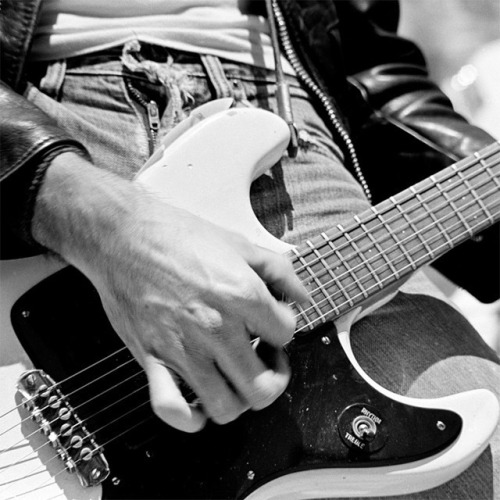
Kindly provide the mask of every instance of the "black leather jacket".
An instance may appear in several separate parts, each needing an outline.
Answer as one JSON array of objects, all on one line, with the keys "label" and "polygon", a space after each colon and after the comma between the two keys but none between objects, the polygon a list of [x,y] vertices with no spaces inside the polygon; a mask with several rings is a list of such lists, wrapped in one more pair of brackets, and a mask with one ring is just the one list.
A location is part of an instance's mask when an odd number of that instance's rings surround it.
[{"label": "black leather jacket", "polygon": [[[468,123],[452,109],[450,102],[428,77],[425,61],[416,45],[396,35],[400,9],[396,0],[278,0],[290,40],[290,47],[305,70],[304,78],[310,78],[336,111],[341,124],[356,148],[362,170],[376,202],[398,191],[493,142],[489,135]],[[21,256],[30,252],[29,224],[36,193],[34,178],[40,164],[61,150],[83,151],[84,147],[63,130],[50,118],[23,98],[25,63],[40,10],[42,0],[3,0],[0,29],[2,76],[0,88],[0,114],[2,214],[2,257]],[[500,297],[498,279],[487,282],[481,278],[482,273],[490,277],[499,275],[499,238],[497,225],[483,233],[481,242],[468,242],[450,252],[436,264],[445,274],[483,300],[489,301]],[[467,258],[468,272],[459,262]]]}]

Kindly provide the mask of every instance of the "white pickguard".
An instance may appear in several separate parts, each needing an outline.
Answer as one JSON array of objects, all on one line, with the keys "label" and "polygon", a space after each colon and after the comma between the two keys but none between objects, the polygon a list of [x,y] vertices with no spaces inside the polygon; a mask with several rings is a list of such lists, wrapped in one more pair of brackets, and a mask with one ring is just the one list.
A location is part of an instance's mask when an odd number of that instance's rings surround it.
[{"label": "white pickguard", "polygon": [[[252,211],[249,198],[250,183],[280,159],[288,143],[289,128],[278,116],[265,111],[249,108],[227,109],[227,102],[180,128],[167,140],[168,148],[155,155],[156,162],[148,162],[136,180],[167,202],[190,211],[212,222],[242,234],[258,245],[283,253],[291,247],[271,236],[259,223]],[[31,436],[37,427],[31,422],[21,422],[28,414],[24,411],[12,410],[18,403],[15,387],[20,374],[32,366],[15,336],[10,323],[10,311],[17,298],[39,281],[63,266],[58,261],[39,258],[1,262],[1,287],[0,374],[1,380],[0,417],[0,499],[16,498],[37,500],[62,498],[88,500],[100,498],[100,488],[83,489],[76,478],[62,470],[62,465],[38,434]],[[460,438],[449,448],[438,455],[422,461],[397,467],[384,467],[368,469],[318,469],[291,474],[271,481],[252,493],[250,499],[289,499],[346,496],[369,496],[407,493],[433,487],[450,479],[469,466],[486,446],[498,420],[499,410],[497,399],[489,391],[479,390],[434,400],[415,400],[399,396],[377,387],[392,398],[416,406],[449,409],[461,414],[464,424]],[[337,321],[342,344],[352,362],[357,363],[351,354],[347,331],[360,310],[355,310]],[[358,369],[372,386],[376,384]]]}]

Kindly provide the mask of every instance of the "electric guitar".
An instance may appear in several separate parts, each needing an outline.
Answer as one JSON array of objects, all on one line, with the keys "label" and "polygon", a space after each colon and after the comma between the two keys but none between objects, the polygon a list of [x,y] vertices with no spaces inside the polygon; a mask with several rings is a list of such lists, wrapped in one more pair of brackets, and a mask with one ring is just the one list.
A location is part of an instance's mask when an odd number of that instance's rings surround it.
[{"label": "electric guitar", "polygon": [[499,403],[489,391],[477,390],[432,400],[413,399],[391,393],[370,379],[358,364],[349,345],[349,329],[353,322],[388,298],[411,273],[500,219],[500,144],[496,143],[356,216],[348,225],[335,227],[294,248],[269,235],[252,212],[249,197],[250,183],[280,159],[289,141],[288,125],[270,112],[248,108],[230,108],[226,100],[202,106],[169,134],[162,146],[141,171],[136,180],[168,202],[246,236],[255,243],[289,256],[300,279],[313,285],[311,307],[292,306],[298,318],[295,338],[285,346],[294,373],[285,394],[263,411],[248,412],[229,425],[217,426],[210,423],[200,433],[188,434],[171,429],[156,418],[150,409],[145,375],[109,325],[93,286],[78,272],[46,257],[1,262],[1,296],[0,499],[201,498],[286,499],[406,494],[442,484],[466,469],[486,447],[499,418]]}]

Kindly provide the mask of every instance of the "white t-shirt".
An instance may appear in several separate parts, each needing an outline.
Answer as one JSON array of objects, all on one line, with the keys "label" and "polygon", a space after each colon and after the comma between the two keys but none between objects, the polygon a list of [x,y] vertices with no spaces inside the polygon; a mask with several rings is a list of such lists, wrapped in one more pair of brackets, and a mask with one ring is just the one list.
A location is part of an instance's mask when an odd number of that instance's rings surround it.
[{"label": "white t-shirt", "polygon": [[[122,44],[134,39],[175,49],[215,55],[230,60],[267,68],[274,68],[274,59],[267,21],[264,17],[246,14],[245,3],[253,0],[225,0],[44,0],[39,24],[36,31],[30,59],[34,61],[55,60],[85,54]],[[294,71],[283,57],[283,70],[292,75]]]}]

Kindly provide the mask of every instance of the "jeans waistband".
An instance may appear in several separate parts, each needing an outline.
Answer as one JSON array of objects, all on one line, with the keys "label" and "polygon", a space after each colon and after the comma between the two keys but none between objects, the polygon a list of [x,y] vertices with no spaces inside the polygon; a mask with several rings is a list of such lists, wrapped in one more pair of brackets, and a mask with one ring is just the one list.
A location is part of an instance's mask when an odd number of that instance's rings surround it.
[{"label": "jeans waistband", "polygon": [[[175,64],[184,65],[198,71],[205,71],[201,55],[196,53],[178,50],[150,43],[140,42],[140,52],[143,59],[161,63],[171,61]],[[269,69],[218,58],[228,78],[239,78],[272,83],[276,81],[275,72]],[[114,61],[118,62],[122,57],[124,46],[120,45],[104,49],[100,51],[68,58],[65,62],[66,69],[70,70],[102,64]],[[46,73],[48,67],[56,61],[46,61],[30,64],[29,73],[29,80],[34,83],[40,80]],[[299,86],[298,80],[295,76],[285,75],[288,85]]]},{"label": "jeans waistband", "polygon": [[[149,60],[160,63],[170,61],[181,64],[195,64],[201,61],[199,54],[173,49],[158,45],[142,42],[140,44],[140,52],[143,58]],[[67,59],[67,67],[69,68],[94,64],[120,59],[123,53],[124,45],[119,45],[94,52],[73,57]]]}]

